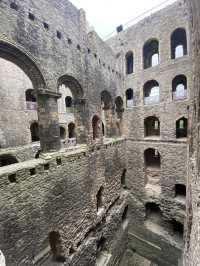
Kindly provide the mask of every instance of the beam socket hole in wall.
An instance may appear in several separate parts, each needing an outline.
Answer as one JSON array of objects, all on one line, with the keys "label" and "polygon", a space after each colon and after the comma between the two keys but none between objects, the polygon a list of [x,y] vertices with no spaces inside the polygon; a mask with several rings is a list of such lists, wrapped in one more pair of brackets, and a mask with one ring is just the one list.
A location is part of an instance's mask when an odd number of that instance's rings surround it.
[{"label": "beam socket hole in wall", "polygon": [[17,183],[16,174],[12,174],[8,176],[8,181],[9,179],[10,183]]},{"label": "beam socket hole in wall", "polygon": [[44,165],[44,170],[46,171],[50,169],[50,167],[49,163],[45,164]]},{"label": "beam socket hole in wall", "polygon": [[94,52],[94,57],[97,58],[97,54],[95,53]]},{"label": "beam socket hole in wall", "polygon": [[37,169],[33,168],[31,169],[30,170],[30,174],[31,176],[36,175],[36,170]]},{"label": "beam socket hole in wall", "polygon": [[60,126],[60,137],[62,140],[66,139],[66,131],[64,127]]},{"label": "beam socket hole in wall", "polygon": [[60,31],[57,31],[56,34],[57,38],[60,39],[62,38],[62,35]]},{"label": "beam socket hole in wall", "polygon": [[56,158],[57,165],[61,165],[62,163],[62,159],[60,158]]},{"label": "beam socket hole in wall", "polygon": [[69,255],[71,255],[75,253],[75,250],[73,246],[71,246],[69,250]]},{"label": "beam socket hole in wall", "polygon": [[80,52],[81,50],[81,48],[79,44],[78,43],[77,48]]},{"label": "beam socket hole in wall", "polygon": [[72,44],[72,40],[69,38],[67,38],[67,41],[70,46]]},{"label": "beam socket hole in wall", "polygon": [[18,6],[15,2],[11,2],[10,7],[10,8],[15,10],[18,11]]},{"label": "beam socket hole in wall", "polygon": [[29,12],[28,17],[30,20],[34,21],[35,19],[35,18],[34,14],[33,14]]},{"label": "beam socket hole in wall", "polygon": [[49,30],[49,24],[45,22],[43,22],[43,25],[46,30]]},{"label": "beam socket hole in wall", "polygon": [[131,51],[127,52],[125,57],[126,67],[126,74],[129,75],[127,74],[132,74],[133,72],[134,60],[133,53],[134,52]]},{"label": "beam socket hole in wall", "polygon": [[175,184],[175,197],[181,198],[185,199],[186,197],[186,186],[183,184]]}]

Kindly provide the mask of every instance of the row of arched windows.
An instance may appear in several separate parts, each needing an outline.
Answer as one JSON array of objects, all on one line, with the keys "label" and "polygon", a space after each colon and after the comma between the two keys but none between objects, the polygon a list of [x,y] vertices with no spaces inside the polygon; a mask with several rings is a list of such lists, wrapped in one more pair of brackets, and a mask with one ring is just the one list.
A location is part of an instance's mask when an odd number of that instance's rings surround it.
[{"label": "row of arched windows", "polygon": [[[182,57],[187,54],[187,38],[185,29],[181,28],[177,28],[172,34],[171,37],[171,59],[174,59]],[[159,41],[155,39],[150,39],[144,44],[143,49],[143,68],[146,69],[155,66],[159,64]],[[128,51],[130,52],[127,52],[125,57],[126,67],[126,74],[130,74],[134,72],[134,56],[132,51]]]},{"label": "row of arched windows", "polygon": [[[157,104],[160,102],[160,88],[159,83],[155,80],[150,80],[145,83],[143,87],[143,95],[144,105]],[[178,75],[173,79],[172,84],[172,99],[176,101],[177,100],[183,100],[187,98],[187,79],[185,75]],[[135,105],[135,102],[133,89],[130,88],[126,90],[126,105],[127,107],[131,107]]]},{"label": "row of arched windows", "polygon": [[[145,118],[144,123],[144,136],[147,137],[160,136],[160,122],[158,118],[154,116],[150,116],[150,117]],[[187,136],[188,126],[188,122],[186,118],[184,116],[176,121],[176,138],[186,138]]]}]

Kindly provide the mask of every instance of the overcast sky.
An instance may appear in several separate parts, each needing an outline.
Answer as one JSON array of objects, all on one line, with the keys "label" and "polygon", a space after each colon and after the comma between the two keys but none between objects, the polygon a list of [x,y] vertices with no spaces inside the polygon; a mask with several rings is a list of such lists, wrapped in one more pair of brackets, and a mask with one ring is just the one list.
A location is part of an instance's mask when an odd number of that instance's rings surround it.
[{"label": "overcast sky", "polygon": [[[97,33],[103,38],[115,31],[115,28],[121,24],[124,24],[134,18],[146,11],[162,3],[167,0],[121,0],[123,1],[117,0],[69,0],[78,8],[83,8],[86,12],[87,16],[87,20],[93,25]],[[170,0],[162,6],[175,2],[177,0]]]}]

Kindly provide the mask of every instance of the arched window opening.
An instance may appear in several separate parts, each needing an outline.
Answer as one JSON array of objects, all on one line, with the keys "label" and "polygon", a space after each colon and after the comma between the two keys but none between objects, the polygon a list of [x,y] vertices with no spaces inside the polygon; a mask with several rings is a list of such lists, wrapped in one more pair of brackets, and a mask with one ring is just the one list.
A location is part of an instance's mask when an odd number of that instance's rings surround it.
[{"label": "arched window opening", "polygon": [[130,88],[126,90],[126,106],[129,108],[134,106],[134,96],[133,89]]},{"label": "arched window opening", "polygon": [[173,219],[172,222],[172,228],[174,235],[182,239],[183,238],[184,230],[184,225],[181,223]]},{"label": "arched window opening", "polygon": [[158,151],[158,150],[150,148],[146,150],[145,150],[144,154],[145,164],[145,168],[155,168],[160,169],[161,163],[160,159],[160,155]]},{"label": "arched window opening", "polygon": [[187,138],[187,129],[188,125],[186,124],[188,124],[187,119],[183,117],[184,118],[180,118],[177,122],[176,120],[176,138]]},{"label": "arched window opening", "polygon": [[187,38],[185,29],[179,28],[172,33],[171,38],[171,58],[174,59],[181,57],[187,54]]},{"label": "arched window opening", "polygon": [[71,96],[67,96],[65,99],[65,105],[67,109],[70,108],[72,108],[72,105],[73,101]]},{"label": "arched window opening", "polygon": [[121,186],[124,188],[126,188],[126,174],[127,170],[125,169],[124,169],[122,174],[121,177]]},{"label": "arched window opening", "polygon": [[13,164],[18,163],[18,161],[13,155],[7,154],[3,154],[5,155],[0,155],[0,167],[1,167]]},{"label": "arched window opening", "polygon": [[128,52],[126,55],[125,60],[126,58],[126,74],[130,74],[133,73],[133,69],[134,63],[133,53],[132,52]]},{"label": "arched window opening", "polygon": [[156,40],[150,40],[146,42],[143,48],[143,63],[144,69],[155,66],[159,64],[159,42]]},{"label": "arched window opening", "polygon": [[101,101],[102,109],[104,110],[108,110],[112,108],[112,98],[109,92],[105,90],[101,92]]},{"label": "arched window opening", "polygon": [[60,127],[60,138],[64,140],[66,137],[66,131],[64,127]]},{"label": "arched window opening", "polygon": [[104,189],[105,188],[101,187],[98,192],[96,196],[97,204],[97,213],[99,213],[103,208],[104,207],[103,202],[103,195]]},{"label": "arched window opening", "polygon": [[39,135],[39,127],[37,122],[35,122],[31,124],[30,128],[31,134],[31,138],[32,142],[35,142],[40,140]]},{"label": "arched window opening", "polygon": [[66,260],[66,259],[63,254],[60,235],[58,232],[52,231],[49,235],[49,240],[51,251],[53,255],[53,260],[59,262],[65,262]]},{"label": "arched window opening", "polygon": [[158,118],[153,116],[149,117],[147,117],[144,121],[145,137],[154,136],[160,136],[160,123]]},{"label": "arched window opening", "polygon": [[185,199],[186,195],[186,186],[183,184],[176,184],[175,187],[175,197],[181,198]]},{"label": "arched window opening", "polygon": [[172,82],[172,86],[173,100],[182,100],[187,98],[187,78],[183,75],[179,75],[174,78]]},{"label": "arched window opening", "polygon": [[100,121],[99,117],[95,115],[92,120],[93,135],[93,140],[99,139],[100,137],[100,130],[101,126],[100,125]]},{"label": "arched window opening", "polygon": [[148,81],[144,86],[144,104],[146,105],[155,104],[159,103],[160,99],[160,91],[158,82],[154,80],[150,80],[152,81]]},{"label": "arched window opening", "polygon": [[155,223],[161,225],[162,225],[162,215],[161,211],[159,207],[160,206],[156,204],[151,202],[152,203],[147,203],[145,206],[146,220],[151,221],[149,222]]},{"label": "arched window opening", "polygon": [[26,109],[29,110],[35,110],[36,112],[37,108],[37,101],[35,96],[34,95],[34,90],[32,89],[28,89],[28,91],[27,89],[25,93],[26,99]]},{"label": "arched window opening", "polygon": [[68,128],[68,137],[69,139],[76,138],[75,128],[75,124],[73,123],[69,123]]}]

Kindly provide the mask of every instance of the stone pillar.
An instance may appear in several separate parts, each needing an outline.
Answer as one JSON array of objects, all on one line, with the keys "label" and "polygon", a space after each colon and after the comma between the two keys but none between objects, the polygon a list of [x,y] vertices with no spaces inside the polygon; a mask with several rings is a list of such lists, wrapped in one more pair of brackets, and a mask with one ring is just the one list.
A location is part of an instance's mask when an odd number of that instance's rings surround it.
[{"label": "stone pillar", "polygon": [[86,99],[76,99],[74,102],[74,109],[76,128],[76,133],[77,143],[80,144],[84,143],[88,143],[89,125],[88,126],[89,116],[89,111],[87,104]]},{"label": "stone pillar", "polygon": [[48,90],[39,89],[37,92],[38,112],[39,129],[40,139],[41,148],[42,152],[50,152],[57,151],[61,148],[60,135],[59,121],[58,114],[58,110],[57,99],[61,97],[61,94]]}]

